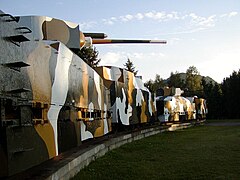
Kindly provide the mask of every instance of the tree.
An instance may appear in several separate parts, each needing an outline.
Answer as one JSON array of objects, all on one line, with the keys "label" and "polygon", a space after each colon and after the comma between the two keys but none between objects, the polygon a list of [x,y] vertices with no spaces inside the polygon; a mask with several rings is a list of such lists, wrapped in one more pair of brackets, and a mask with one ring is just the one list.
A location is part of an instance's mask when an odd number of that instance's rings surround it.
[{"label": "tree", "polygon": [[153,86],[154,91],[156,92],[156,90],[165,86],[167,84],[165,83],[164,82],[164,81],[160,76],[159,74],[156,74]]},{"label": "tree", "polygon": [[151,93],[155,92],[154,89],[154,83],[152,79],[149,80],[144,83],[144,86],[148,88]]},{"label": "tree", "polygon": [[138,71],[136,71],[132,61],[128,58],[127,62],[124,64],[126,70],[130,71],[130,72],[134,73],[135,77],[137,75]]},{"label": "tree", "polygon": [[234,71],[230,77],[224,79],[221,85],[223,96],[224,107],[225,113],[225,118],[240,118],[239,103],[240,105],[240,69],[238,72]]},{"label": "tree", "polygon": [[145,83],[144,84],[151,92],[155,92],[159,89],[167,85],[165,81],[161,78],[159,74],[156,74],[154,82],[152,79],[151,79]]},{"label": "tree", "polygon": [[207,101],[208,113],[207,117],[210,119],[219,119],[223,118],[224,106],[224,104],[222,100],[222,90],[220,84],[216,83],[206,83],[205,79],[202,80],[203,90],[203,99],[204,97]]},{"label": "tree", "polygon": [[192,96],[195,95],[202,94],[203,89],[202,84],[202,79],[199,72],[195,66],[191,66],[187,69],[186,74],[186,87],[188,90],[188,96]]},{"label": "tree", "polygon": [[77,51],[78,52],[75,52],[78,56],[90,66],[93,67],[91,68],[97,67],[97,66],[101,60],[101,59],[98,58],[98,54],[99,54],[97,50],[96,51],[96,47],[83,47],[82,49]]},{"label": "tree", "polygon": [[177,70],[174,74],[172,71],[168,80],[168,86],[170,87],[174,87],[183,89],[185,88],[185,84],[183,79],[181,77],[179,72],[178,74]]}]

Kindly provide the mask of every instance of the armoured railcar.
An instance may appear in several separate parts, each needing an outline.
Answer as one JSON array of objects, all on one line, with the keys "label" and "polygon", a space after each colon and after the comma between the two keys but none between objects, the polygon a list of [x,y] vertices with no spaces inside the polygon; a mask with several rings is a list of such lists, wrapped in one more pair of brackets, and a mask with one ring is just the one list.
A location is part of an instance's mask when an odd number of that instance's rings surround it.
[{"label": "armoured railcar", "polygon": [[159,120],[164,123],[167,122],[177,122],[182,121],[197,120],[201,120],[206,118],[206,115],[208,111],[207,109],[206,100],[202,98],[198,98],[197,96],[191,97],[184,97],[180,95],[184,92],[179,88],[162,88],[158,90],[159,94],[156,99],[157,115]]},{"label": "armoured railcar", "polygon": [[[7,176],[15,174],[56,156],[60,153],[80,145],[84,140],[105,135],[112,131],[112,123],[120,123],[125,125],[149,122],[154,120],[156,109],[151,93],[143,85],[142,81],[131,73],[123,69],[115,67],[100,67],[95,70],[89,66],[81,59],[74,52],[90,42],[84,39],[84,34],[80,32],[78,24],[73,23],[53,18],[41,16],[37,16],[15,17],[0,11],[0,110],[1,114],[0,119],[0,177]],[[103,41],[99,41],[95,43],[103,43]]]}]

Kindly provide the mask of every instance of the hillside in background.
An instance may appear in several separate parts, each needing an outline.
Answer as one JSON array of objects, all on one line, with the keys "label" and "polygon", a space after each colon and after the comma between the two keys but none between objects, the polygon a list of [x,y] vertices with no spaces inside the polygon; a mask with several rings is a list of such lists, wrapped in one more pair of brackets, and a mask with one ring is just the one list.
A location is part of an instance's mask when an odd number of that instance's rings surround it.
[{"label": "hillside in background", "polygon": [[[215,80],[208,76],[204,76],[198,75],[199,76],[202,78],[204,78],[207,84],[213,83],[212,84],[218,83],[215,81]],[[186,73],[179,73],[181,79],[185,81],[186,79]],[[170,80],[168,79],[170,78],[166,79],[166,81]]]},{"label": "hillside in background", "polygon": [[[207,84],[211,84],[210,83],[214,85],[215,84],[217,83],[218,84],[215,80],[208,76],[205,76],[197,75],[201,77],[201,79],[204,78]],[[186,73],[179,73],[181,80],[183,80],[185,83],[186,79]],[[166,85],[169,81],[170,77],[168,78],[163,80],[163,81]]]}]

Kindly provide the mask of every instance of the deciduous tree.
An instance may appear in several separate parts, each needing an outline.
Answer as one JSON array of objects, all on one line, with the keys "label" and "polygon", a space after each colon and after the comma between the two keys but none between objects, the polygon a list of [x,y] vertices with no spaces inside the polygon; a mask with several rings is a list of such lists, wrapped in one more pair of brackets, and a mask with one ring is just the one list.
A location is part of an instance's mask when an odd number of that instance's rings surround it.
[{"label": "deciduous tree", "polygon": [[188,95],[192,96],[195,95],[196,95],[202,92],[203,88],[201,83],[202,81],[202,77],[201,77],[199,72],[195,66],[191,66],[187,69],[186,74],[186,87],[188,90]]}]

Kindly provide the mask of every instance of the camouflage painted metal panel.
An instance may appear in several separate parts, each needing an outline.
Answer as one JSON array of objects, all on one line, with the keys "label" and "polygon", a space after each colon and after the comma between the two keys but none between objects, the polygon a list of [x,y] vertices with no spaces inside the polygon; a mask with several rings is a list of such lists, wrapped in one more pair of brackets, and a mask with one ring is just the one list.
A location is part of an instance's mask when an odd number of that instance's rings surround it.
[{"label": "camouflage painted metal panel", "polygon": [[28,41],[21,41],[25,34],[18,30],[19,26],[16,19],[10,15],[0,16],[0,50],[1,54],[0,63],[0,108],[1,112],[0,121],[0,157],[1,161],[0,170],[0,176],[7,176],[25,170],[25,169],[40,163],[50,158],[47,146],[41,137],[33,126],[31,104],[32,96],[31,89],[29,80],[26,69],[24,67],[26,63],[26,52],[30,51],[36,46]]},{"label": "camouflage painted metal panel", "polygon": [[206,101],[205,99],[201,98],[196,98],[194,99],[196,108],[197,115],[198,117],[196,118],[202,119],[206,118],[206,115],[208,112]]},{"label": "camouflage painted metal panel", "polygon": [[[158,90],[160,95],[157,99],[158,109],[158,118],[161,122],[176,121],[190,120],[197,119],[202,119],[206,118],[207,110],[206,104],[206,100],[201,98],[193,97],[183,97],[180,95],[184,92],[179,88],[167,88]],[[170,92],[175,95],[169,96],[169,92]],[[163,96],[163,95],[168,94],[167,96]]]},{"label": "camouflage painted metal panel", "polygon": [[142,80],[134,76],[134,74],[121,68],[109,66],[103,67],[97,67],[96,70],[99,74],[104,80],[104,85],[110,89],[111,104],[112,108],[113,116],[113,123],[119,123],[125,125],[135,124],[148,122],[155,119],[156,111],[155,104],[149,91],[143,84]]},{"label": "camouflage painted metal panel", "polygon": [[[143,85],[142,81],[136,77],[132,73],[117,67],[103,67],[97,68],[97,72],[90,67],[69,49],[80,49],[80,32],[77,24],[52,18],[41,16],[15,17],[5,14],[0,17],[0,42],[1,46],[0,51],[0,103],[0,156],[1,162],[0,169],[1,171],[0,176],[11,175],[18,172],[40,163],[59,154],[59,153],[80,145],[82,141],[90,138],[102,136],[110,132],[112,122],[128,125],[148,122],[155,119],[156,109],[151,93]],[[27,157],[31,158],[26,162]],[[17,138],[14,134],[18,134]]]},{"label": "camouflage painted metal panel", "polygon": [[[109,101],[110,97],[110,93],[103,83],[103,79],[91,68],[68,48],[79,48],[79,37],[77,43],[72,39],[76,39],[74,34],[79,34],[78,27],[72,24],[57,20],[41,17],[20,17],[20,22],[7,20],[12,17],[0,17],[0,42],[1,46],[0,50],[1,54],[0,63],[0,108],[1,112],[0,135],[0,147],[1,171],[0,176],[4,176],[13,174],[38,164],[46,160],[55,156],[59,153],[81,144],[81,141],[89,138],[102,136],[111,131],[111,114],[109,111],[110,105]],[[53,39],[55,38],[51,30],[53,27],[62,30],[65,39],[59,39],[63,42],[55,41],[44,41],[44,39]],[[16,130],[21,138],[13,138]],[[32,32],[25,33],[25,29],[32,29]],[[56,34],[56,38],[60,38],[60,34]],[[26,162],[26,157],[32,158]],[[14,158],[14,164],[10,161]],[[16,41],[22,39],[25,41]],[[24,28],[24,32],[20,31]],[[18,144],[13,142],[18,141]]]},{"label": "camouflage painted metal panel", "polygon": [[[101,79],[99,75],[77,56],[70,51],[63,43],[58,42],[57,45],[55,41],[53,44],[45,44],[39,49],[46,48],[52,51],[52,55],[50,59],[45,58],[46,62],[43,63],[42,57],[40,59],[41,63],[37,63],[37,59],[39,56],[39,51],[33,52],[31,54],[35,59],[33,64],[29,59],[28,63],[32,66],[28,67],[28,71],[31,83],[34,101],[41,100],[41,103],[48,104],[47,119],[50,123],[53,129],[54,143],[55,148],[52,150],[53,142],[49,142],[49,138],[46,139],[46,144],[49,144],[49,151],[58,155],[58,123],[63,129],[65,124],[70,131],[65,133],[71,135],[72,130],[76,132],[75,136],[59,143],[61,144],[61,149],[67,149],[63,146],[69,146],[68,143],[72,144],[71,148],[81,144],[81,140],[101,136],[109,132],[110,128],[108,121],[104,117],[107,112],[107,95],[105,87],[101,86]],[[47,87],[40,88],[45,85]],[[61,137],[65,135],[61,133]],[[64,140],[64,137],[59,138]],[[47,99],[46,102],[42,100]],[[94,121],[97,117],[99,119]],[[41,67],[43,66],[49,66],[47,67]],[[84,121],[90,121],[87,123]],[[61,127],[60,130],[62,132]]]},{"label": "camouflage painted metal panel", "polygon": [[47,40],[60,41],[65,44],[68,48],[71,48],[80,49],[80,38],[79,25],[75,23],[70,22],[44,16],[21,16],[19,20],[19,26],[24,26],[29,27],[32,31],[33,33],[27,35],[28,38],[32,40]]},{"label": "camouflage painted metal panel", "polygon": [[191,104],[189,100],[183,97],[179,96],[169,96],[164,99],[165,104],[164,111],[165,117],[165,121],[178,121],[180,120],[180,116],[184,116],[184,119],[182,120],[191,120],[193,116],[194,111],[195,110],[191,108],[193,107]]}]

